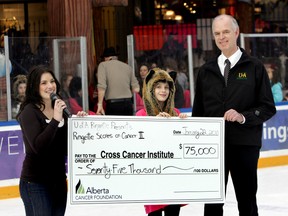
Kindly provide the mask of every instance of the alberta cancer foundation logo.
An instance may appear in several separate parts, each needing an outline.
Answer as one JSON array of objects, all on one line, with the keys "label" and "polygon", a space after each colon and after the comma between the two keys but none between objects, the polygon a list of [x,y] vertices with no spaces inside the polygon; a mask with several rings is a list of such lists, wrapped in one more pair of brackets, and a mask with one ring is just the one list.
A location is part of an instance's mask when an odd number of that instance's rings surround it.
[{"label": "alberta cancer foundation logo", "polygon": [[76,186],[76,194],[85,194],[85,190],[82,184],[80,178]]},{"label": "alberta cancer foundation logo", "polygon": [[84,200],[82,201],[92,200],[90,201],[97,200],[117,200],[122,199],[122,195],[111,195],[109,191],[109,189],[104,188],[100,189],[95,187],[89,187],[85,188],[82,183],[80,178],[79,180],[75,187],[76,193],[75,198],[77,201]]}]

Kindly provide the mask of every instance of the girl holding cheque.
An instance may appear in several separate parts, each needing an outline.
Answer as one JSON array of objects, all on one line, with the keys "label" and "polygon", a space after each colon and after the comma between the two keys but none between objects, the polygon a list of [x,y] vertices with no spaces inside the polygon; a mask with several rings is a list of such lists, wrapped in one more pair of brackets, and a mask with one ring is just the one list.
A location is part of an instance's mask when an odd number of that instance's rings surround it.
[{"label": "girl holding cheque", "polygon": [[[174,100],[175,88],[174,81],[176,78],[177,73],[173,71],[169,73],[165,71],[158,68],[153,68],[155,69],[150,70],[145,79],[143,85],[143,90],[142,95],[144,103],[145,108],[140,110],[136,114],[136,116],[146,116],[169,117],[178,116],[181,118],[185,118],[188,116],[185,114],[181,114],[179,110],[174,107]],[[148,216],[162,216],[162,212],[163,210],[166,216],[178,216],[182,205],[178,204],[173,204],[171,205],[145,205],[145,209]]]}]

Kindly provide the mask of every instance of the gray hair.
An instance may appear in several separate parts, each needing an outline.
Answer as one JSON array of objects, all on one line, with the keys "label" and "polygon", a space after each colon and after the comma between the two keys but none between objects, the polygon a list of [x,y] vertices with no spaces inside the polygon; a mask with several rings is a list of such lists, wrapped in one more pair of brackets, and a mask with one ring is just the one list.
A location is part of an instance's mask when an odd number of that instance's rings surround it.
[{"label": "gray hair", "polygon": [[224,14],[222,14],[217,16],[213,19],[212,24],[212,28],[213,30],[214,21],[217,20],[221,20],[225,18],[229,18],[230,19],[232,24],[232,28],[235,30],[239,29],[239,27],[238,23],[234,17],[230,15]]}]

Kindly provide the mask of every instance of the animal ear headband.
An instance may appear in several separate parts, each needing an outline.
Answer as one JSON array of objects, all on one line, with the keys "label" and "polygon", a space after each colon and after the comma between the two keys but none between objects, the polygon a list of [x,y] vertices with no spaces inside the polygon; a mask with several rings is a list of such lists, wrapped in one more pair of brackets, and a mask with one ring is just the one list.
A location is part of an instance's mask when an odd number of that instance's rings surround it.
[{"label": "animal ear headband", "polygon": [[[155,70],[153,69],[151,69],[145,79],[145,81],[146,85],[153,76],[155,74]],[[171,78],[173,79],[174,83],[175,83],[177,75],[177,72],[173,71],[171,71],[168,73]],[[159,68],[158,70],[160,70]]]}]

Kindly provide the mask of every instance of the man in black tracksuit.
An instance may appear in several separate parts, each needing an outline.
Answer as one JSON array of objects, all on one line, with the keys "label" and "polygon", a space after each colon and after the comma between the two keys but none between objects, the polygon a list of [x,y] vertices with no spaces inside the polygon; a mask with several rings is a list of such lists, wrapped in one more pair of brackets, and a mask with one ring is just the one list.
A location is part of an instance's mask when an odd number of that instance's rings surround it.
[{"label": "man in black tracksuit", "polygon": [[[213,20],[212,29],[216,45],[221,51],[221,55],[212,61],[208,62],[201,67],[198,74],[192,113],[192,117],[224,117],[225,121],[225,180],[227,186],[228,174],[230,173],[233,183],[238,204],[239,216],[258,216],[258,211],[256,198],[257,188],[257,167],[261,145],[262,131],[262,124],[276,113],[276,109],[274,103],[268,76],[264,66],[259,60],[246,54],[245,51],[237,46],[237,39],[239,35],[239,27],[236,20],[232,17],[228,15],[219,15]],[[204,216],[223,216],[223,204],[205,204]],[[230,69],[227,83],[225,83],[224,74],[225,68],[229,63]],[[224,61],[228,58],[229,62]]]}]

